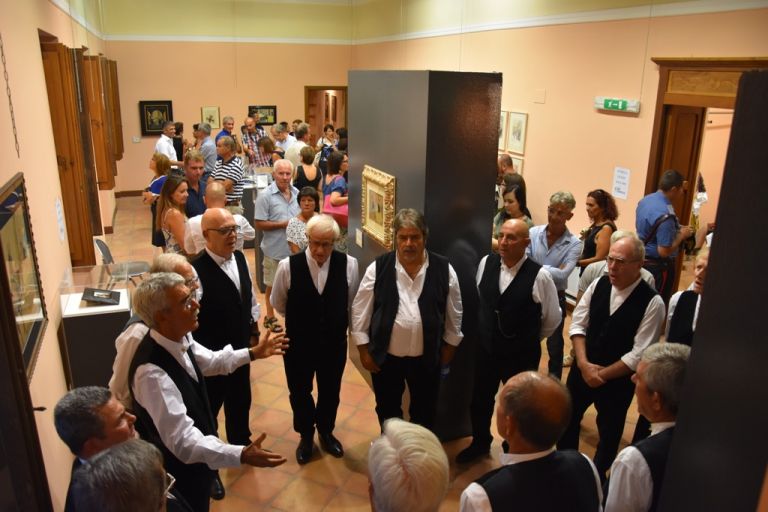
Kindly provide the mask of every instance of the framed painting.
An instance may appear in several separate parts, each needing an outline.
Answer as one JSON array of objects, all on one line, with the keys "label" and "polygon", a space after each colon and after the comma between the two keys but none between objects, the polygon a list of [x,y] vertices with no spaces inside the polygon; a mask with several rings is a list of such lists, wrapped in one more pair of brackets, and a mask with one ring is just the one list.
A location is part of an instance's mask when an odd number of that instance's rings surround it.
[{"label": "framed painting", "polygon": [[139,107],[141,132],[142,136],[157,135],[162,134],[163,124],[167,121],[173,120],[172,105],[172,101],[168,100],[154,100],[150,101],[139,101]]},{"label": "framed painting", "polygon": [[519,154],[524,154],[525,142],[526,138],[528,113],[509,112],[508,117],[507,139],[506,150],[512,152]]},{"label": "framed painting", "polygon": [[32,231],[24,177],[22,173],[18,173],[0,189],[0,254],[2,261],[0,268],[0,314],[3,325],[13,325],[16,333],[10,332],[8,336],[17,335],[28,380],[31,379],[34,367],[48,319]]},{"label": "framed painting", "polygon": [[220,112],[218,106],[205,106],[201,108],[201,122],[208,123],[212,129],[220,129]]},{"label": "framed painting", "polygon": [[393,246],[392,224],[395,214],[395,187],[396,181],[395,177],[365,164],[362,174],[362,198],[361,202],[362,210],[362,230],[389,251]]},{"label": "framed painting", "polygon": [[498,149],[501,151],[504,151],[507,138],[507,126],[508,112],[504,111],[500,111],[499,132],[499,138]]},{"label": "framed painting", "polygon": [[523,170],[524,158],[511,155],[509,156],[511,157],[513,164],[513,168],[515,172],[516,173],[522,176],[523,174]]},{"label": "framed painting", "polygon": [[273,125],[277,123],[277,106],[268,106],[252,105],[248,107],[248,116],[256,118],[257,125]]}]

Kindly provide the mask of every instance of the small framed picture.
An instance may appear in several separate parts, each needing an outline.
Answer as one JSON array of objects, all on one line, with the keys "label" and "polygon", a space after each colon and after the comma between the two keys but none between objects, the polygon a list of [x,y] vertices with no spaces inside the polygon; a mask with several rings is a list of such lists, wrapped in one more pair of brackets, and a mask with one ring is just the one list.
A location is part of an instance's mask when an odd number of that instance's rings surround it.
[{"label": "small framed picture", "polygon": [[172,101],[168,100],[150,100],[148,101],[139,101],[139,108],[141,133],[143,136],[158,135],[162,133],[164,122],[173,120]]},{"label": "small framed picture", "polygon": [[208,123],[212,129],[220,129],[220,112],[218,106],[205,106],[201,108],[201,122]]},{"label": "small framed picture", "polygon": [[508,117],[507,142],[506,150],[512,152],[519,154],[524,154],[527,126],[528,113],[513,112],[509,112]]},{"label": "small framed picture", "polygon": [[272,125],[276,124],[277,114],[277,106],[270,106],[252,105],[248,107],[248,116],[255,118],[258,125]]},{"label": "small framed picture", "polygon": [[507,126],[508,112],[502,110],[500,114],[499,129],[499,140],[498,149],[502,151],[506,148],[505,147],[507,136]]},{"label": "small framed picture", "polygon": [[523,170],[524,158],[511,155],[510,156],[512,160],[514,172],[520,175],[523,175]]},{"label": "small framed picture", "polygon": [[362,230],[388,250],[392,249],[393,245],[392,224],[395,212],[395,192],[396,178],[391,175],[365,164],[362,175]]}]

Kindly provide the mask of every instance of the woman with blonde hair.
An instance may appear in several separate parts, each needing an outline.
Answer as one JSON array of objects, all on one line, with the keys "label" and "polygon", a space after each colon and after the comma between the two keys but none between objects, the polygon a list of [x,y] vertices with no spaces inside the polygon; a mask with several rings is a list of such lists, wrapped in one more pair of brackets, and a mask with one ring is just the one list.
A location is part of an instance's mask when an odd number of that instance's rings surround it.
[{"label": "woman with blonde hair", "polygon": [[188,195],[188,184],[185,177],[174,174],[170,174],[165,182],[158,199],[156,229],[161,229],[165,240],[165,252],[185,254],[183,247],[187,220],[185,213],[185,205]]},{"label": "woman with blonde hair", "polygon": [[153,171],[154,176],[148,187],[143,190],[143,202],[150,205],[152,216],[152,246],[163,248],[165,244],[164,239],[161,231],[155,228],[156,222],[156,202],[170,169],[170,161],[167,156],[160,153],[154,153],[149,163],[149,168]]}]

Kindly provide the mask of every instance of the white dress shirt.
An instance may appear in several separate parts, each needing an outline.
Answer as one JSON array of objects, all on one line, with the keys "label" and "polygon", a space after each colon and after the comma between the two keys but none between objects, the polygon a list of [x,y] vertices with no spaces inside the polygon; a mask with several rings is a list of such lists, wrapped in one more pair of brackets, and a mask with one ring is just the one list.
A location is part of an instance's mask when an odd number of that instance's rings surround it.
[{"label": "white dress shirt", "polygon": [[[668,338],[670,326],[678,303],[683,291],[679,291],[672,295],[670,299],[668,311],[667,320],[665,331],[665,338]],[[695,331],[698,319],[699,309],[701,302],[701,295],[697,293],[697,299],[694,312],[693,321],[691,327]],[[690,286],[688,290],[691,290]]]},{"label": "white dress shirt", "polygon": [[[213,470],[225,467],[239,467],[243,446],[229,445],[214,435],[204,436],[189,417],[179,389],[165,371],[153,364],[147,363],[138,367],[134,376],[133,385],[135,399],[149,414],[165,446],[184,464],[205,463]],[[175,342],[166,338],[154,330],[150,330],[150,337],[154,340],[176,360],[193,380],[198,381],[189,356],[191,351],[203,376],[225,375],[250,362],[249,349],[233,350],[230,344],[219,351],[212,351],[194,341],[191,335],[187,334],[181,342]]]},{"label": "white dress shirt", "polygon": [[146,335],[149,330],[148,326],[142,322],[138,322],[131,325],[121,333],[115,341],[116,355],[113,365],[113,372],[108,385],[110,390],[117,400],[121,402],[126,408],[131,409],[133,406],[133,401],[131,397],[128,380],[130,366],[132,362],[137,348]]},{"label": "white dress shirt", "polygon": [[[240,286],[240,279],[238,267],[233,254],[229,259],[225,259],[209,250],[206,246],[205,250],[214,261],[230,279],[233,283],[238,291],[238,292],[242,293]],[[260,317],[260,306],[256,294],[252,288],[251,293],[252,298],[251,311],[252,321],[257,324]],[[202,280],[199,284],[200,295],[204,294]],[[248,267],[247,260],[246,262],[246,267]]]},{"label": "white dress shirt", "polygon": [[[541,304],[541,322],[540,339],[547,337],[553,333],[560,323],[562,317],[558,299],[557,291],[550,273],[541,266],[535,279],[532,291],[532,298],[535,303]],[[499,292],[503,294],[518,273],[527,256],[523,256],[515,265],[509,267],[501,260],[499,279]],[[476,276],[476,282],[479,287],[484,271],[488,255],[481,260]]]},{"label": "white dress shirt", "polygon": [[[270,302],[275,310],[284,317],[286,308],[288,291],[291,285],[290,258],[284,258],[279,263],[275,274],[270,297]],[[321,267],[313,258],[308,247],[304,252],[312,281],[319,294],[323,293],[327,280],[330,264],[330,256]],[[346,274],[348,289],[348,297],[347,308],[351,305],[357,291],[359,275],[357,258],[347,255]]]},{"label": "white dress shirt", "polygon": [[[185,252],[190,255],[194,255],[199,253],[205,248],[206,244],[201,225],[202,218],[202,214],[189,218],[185,232],[184,245]],[[254,240],[256,234],[255,230],[248,220],[240,214],[233,214],[234,219],[239,228],[235,249],[242,251],[245,240]]]},{"label": "white dress shirt", "polygon": [[[665,317],[665,307],[662,299],[659,295],[655,295],[648,304],[644,315],[634,337],[634,341],[632,349],[621,357],[622,362],[633,371],[635,371],[643,351],[651,344],[658,342]],[[586,336],[587,328],[589,324],[589,310],[592,296],[599,279],[593,282],[587,289],[573,312],[572,320],[569,332],[570,337],[577,335]],[[622,290],[618,290],[611,285],[609,309],[612,316],[639,284],[642,279],[638,277],[636,281]]]},{"label": "white dress shirt", "polygon": [[160,153],[166,156],[171,161],[177,161],[177,155],[171,138],[162,133],[155,146],[155,152]]},{"label": "white dress shirt", "polygon": [[[493,512],[490,501],[484,488],[479,484],[473,482],[462,492],[460,500],[460,512]],[[514,454],[502,453],[500,456],[500,461],[503,466],[530,461],[542,458],[554,452],[555,448],[553,447],[544,451],[526,454]],[[596,469],[592,461],[586,455],[581,454],[589,463],[594,474],[596,487],[598,496],[599,505],[597,512],[602,511],[602,490],[599,477]],[[511,503],[508,510],[516,509],[515,504]]]},{"label": "white dress shirt", "polygon": [[[606,501],[605,511],[636,512],[647,512],[651,505],[653,493],[653,483],[649,466],[640,451],[633,446],[628,446],[619,453],[612,465],[610,475],[609,486]],[[661,422],[651,424],[651,436],[658,434],[675,425],[675,422]]]},{"label": "white dress shirt", "polygon": [[[428,254],[425,250],[424,263],[414,279],[409,276],[396,257],[395,269],[399,303],[398,310],[392,330],[388,353],[398,357],[414,357],[423,355],[423,331],[418,301],[422,291],[429,262]],[[352,306],[351,336],[356,345],[369,344],[368,331],[373,311],[374,289],[376,274],[376,260],[367,268]],[[464,336],[461,331],[462,305],[458,279],[453,267],[449,264],[449,279],[443,340],[453,346],[458,346]]]}]

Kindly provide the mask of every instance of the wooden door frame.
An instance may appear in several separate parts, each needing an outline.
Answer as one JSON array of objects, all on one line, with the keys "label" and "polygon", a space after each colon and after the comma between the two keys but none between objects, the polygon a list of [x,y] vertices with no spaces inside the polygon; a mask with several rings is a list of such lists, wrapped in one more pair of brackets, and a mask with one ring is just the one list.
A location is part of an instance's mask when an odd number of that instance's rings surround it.
[{"label": "wooden door frame", "polygon": [[[304,86],[304,120],[308,119],[309,115],[309,96],[311,91],[328,90],[332,90],[343,91],[345,104],[348,106],[348,86],[332,85],[327,85],[321,86]],[[345,117],[343,126],[347,128],[348,118],[348,108],[345,107]],[[322,130],[322,126],[318,128]]]}]

